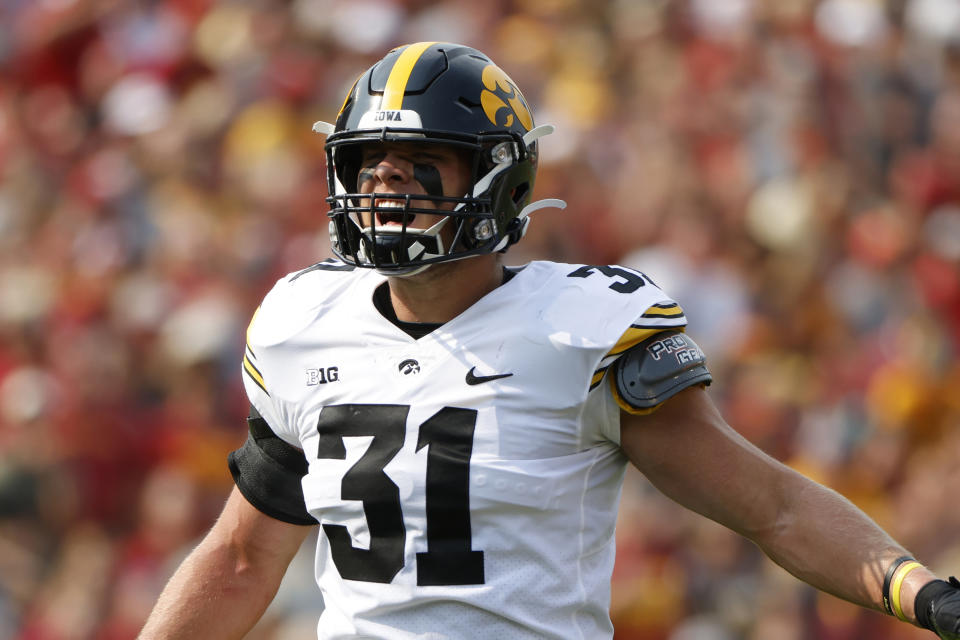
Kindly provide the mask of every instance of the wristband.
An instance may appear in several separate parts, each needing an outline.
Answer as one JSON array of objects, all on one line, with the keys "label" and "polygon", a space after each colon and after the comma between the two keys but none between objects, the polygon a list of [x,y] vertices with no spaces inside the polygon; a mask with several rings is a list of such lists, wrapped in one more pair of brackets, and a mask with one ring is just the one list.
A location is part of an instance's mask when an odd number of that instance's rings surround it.
[{"label": "wristband", "polygon": [[903,582],[907,575],[915,569],[921,567],[921,563],[914,561],[906,563],[897,573],[892,583],[891,588],[891,597],[894,613],[899,619],[905,622],[909,622],[902,610],[900,599],[900,590]]},{"label": "wristband", "polygon": [[914,561],[914,558],[910,556],[901,556],[892,562],[887,571],[884,580],[882,590],[882,600],[885,611],[891,615],[895,615],[890,603],[890,588],[893,577],[899,567],[904,563],[910,561]]}]

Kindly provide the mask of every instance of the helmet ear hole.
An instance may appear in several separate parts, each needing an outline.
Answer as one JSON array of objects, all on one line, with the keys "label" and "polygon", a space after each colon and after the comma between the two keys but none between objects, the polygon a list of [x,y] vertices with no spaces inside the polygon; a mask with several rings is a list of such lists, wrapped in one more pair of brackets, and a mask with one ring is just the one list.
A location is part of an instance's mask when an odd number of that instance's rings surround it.
[{"label": "helmet ear hole", "polygon": [[520,208],[522,203],[529,197],[529,182],[524,182],[513,189],[511,193],[511,199],[516,206]]}]

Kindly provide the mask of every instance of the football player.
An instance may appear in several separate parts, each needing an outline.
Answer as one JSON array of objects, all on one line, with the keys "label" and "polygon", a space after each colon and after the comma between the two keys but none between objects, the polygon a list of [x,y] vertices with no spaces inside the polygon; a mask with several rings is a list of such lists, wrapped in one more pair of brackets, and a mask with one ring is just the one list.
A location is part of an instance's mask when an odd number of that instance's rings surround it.
[{"label": "football player", "polygon": [[[419,42],[395,49],[365,72],[350,90],[334,124],[317,123],[314,130],[326,136],[331,244],[337,257],[278,280],[250,322],[241,370],[251,405],[248,441],[228,458],[236,486],[215,526],[170,580],[141,638],[240,638],[257,620],[271,600],[289,562],[312,526],[321,528],[316,558],[318,638],[609,638],[614,633],[608,611],[617,506],[626,465],[632,463],[669,497],[747,537],[795,576],[825,591],[933,630],[942,638],[959,639],[960,593],[957,582],[939,580],[846,499],[764,455],[724,422],[704,388],[712,381],[702,351],[686,333],[683,310],[641,272],[618,266],[536,263],[504,268],[501,254],[523,237],[533,211],[562,201],[531,201],[538,160],[538,140],[553,128],[535,125],[528,105],[513,81],[483,53],[463,45]],[[638,416],[621,424],[621,412]]]}]

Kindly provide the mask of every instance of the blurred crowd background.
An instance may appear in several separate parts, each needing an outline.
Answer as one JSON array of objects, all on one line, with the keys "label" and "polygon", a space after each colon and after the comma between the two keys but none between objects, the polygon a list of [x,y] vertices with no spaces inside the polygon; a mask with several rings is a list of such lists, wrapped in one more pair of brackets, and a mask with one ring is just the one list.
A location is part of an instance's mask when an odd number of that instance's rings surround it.
[{"label": "blurred crowd background", "polygon": [[[710,391],[732,424],[767,452],[847,495],[942,575],[960,572],[960,154],[960,2],[954,0],[255,0],[0,0],[0,637],[15,640],[131,640],[169,575],[214,518],[231,486],[224,456],[245,439],[247,405],[240,381],[243,330],[260,299],[278,277],[328,257],[322,137],[310,133],[313,120],[333,118],[356,75],[397,44],[423,40],[459,41],[487,51],[522,88],[538,122],[556,124],[559,132],[543,140],[537,196],[566,198],[567,210],[537,212],[528,237],[506,256],[511,265],[538,258],[640,267],[683,305],[717,380]],[[789,577],[740,538],[673,505],[631,472],[622,503],[612,609],[619,640],[917,640],[931,635],[815,592]],[[311,638],[320,598],[311,578],[312,552],[305,548],[253,639]]]}]

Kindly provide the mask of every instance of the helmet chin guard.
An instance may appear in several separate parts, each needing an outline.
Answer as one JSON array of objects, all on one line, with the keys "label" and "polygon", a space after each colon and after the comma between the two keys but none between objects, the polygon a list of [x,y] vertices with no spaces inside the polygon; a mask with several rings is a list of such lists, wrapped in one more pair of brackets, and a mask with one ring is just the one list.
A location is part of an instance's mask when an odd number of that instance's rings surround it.
[{"label": "helmet chin guard", "polygon": [[[349,264],[374,269],[390,275],[413,275],[433,264],[504,250],[524,236],[531,211],[546,206],[566,206],[561,200],[547,200],[530,203],[538,161],[537,139],[553,131],[552,125],[535,127],[528,106],[513,81],[483,53],[465,46],[447,43],[417,43],[394,49],[360,76],[349,93],[334,124],[317,121],[312,130],[326,135],[327,172],[331,246],[335,254]],[[458,197],[435,194],[360,194],[357,179],[361,166],[361,146],[387,142],[404,142],[451,147],[468,153],[471,172],[468,193]],[[418,213],[442,217],[424,230],[409,226]]]},{"label": "helmet chin guard", "polygon": [[[370,264],[399,264],[405,261],[412,265],[408,269],[397,268],[384,271],[392,275],[411,275],[422,272],[432,263],[432,259],[446,255],[441,232],[452,218],[445,216],[427,229],[412,228],[407,226],[408,212],[409,207],[405,205],[403,217],[404,222],[400,225],[376,225],[376,215],[370,215],[371,225],[360,228],[361,244],[361,252]],[[354,219],[350,218],[350,222],[359,226]],[[378,199],[383,199],[384,194],[378,194]],[[409,195],[405,202],[411,201]]]}]

